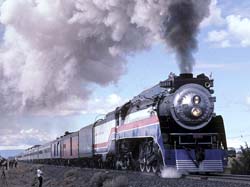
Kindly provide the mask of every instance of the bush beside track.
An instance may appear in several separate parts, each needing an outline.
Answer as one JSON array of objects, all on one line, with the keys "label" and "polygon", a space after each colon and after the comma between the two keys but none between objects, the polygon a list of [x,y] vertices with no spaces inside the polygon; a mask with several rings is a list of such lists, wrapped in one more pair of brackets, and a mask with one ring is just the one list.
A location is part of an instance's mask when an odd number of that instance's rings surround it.
[{"label": "bush beside track", "polygon": [[249,175],[250,175],[250,149],[246,143],[246,145],[244,149],[241,145],[241,155],[238,157],[233,159],[231,163],[232,167],[231,172],[232,174]]}]

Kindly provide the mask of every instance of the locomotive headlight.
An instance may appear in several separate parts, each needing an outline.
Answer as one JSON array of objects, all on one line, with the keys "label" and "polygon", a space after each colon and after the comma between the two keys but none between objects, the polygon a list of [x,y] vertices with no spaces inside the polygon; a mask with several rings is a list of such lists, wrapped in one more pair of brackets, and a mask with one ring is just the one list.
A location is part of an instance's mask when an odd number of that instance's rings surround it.
[{"label": "locomotive headlight", "polygon": [[200,108],[194,107],[196,108],[192,108],[191,113],[194,117],[200,117],[202,114],[202,110]]},{"label": "locomotive headlight", "polygon": [[195,104],[199,104],[201,100],[201,98],[197,95],[193,97],[193,103]]}]

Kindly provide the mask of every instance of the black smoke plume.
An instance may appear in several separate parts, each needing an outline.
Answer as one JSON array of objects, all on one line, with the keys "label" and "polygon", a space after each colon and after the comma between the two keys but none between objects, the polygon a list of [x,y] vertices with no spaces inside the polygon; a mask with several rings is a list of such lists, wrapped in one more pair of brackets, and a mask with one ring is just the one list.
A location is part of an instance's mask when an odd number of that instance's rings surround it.
[{"label": "black smoke plume", "polygon": [[165,38],[168,45],[176,51],[176,53],[181,72],[184,73],[188,73],[192,72],[193,66],[195,62],[193,55],[193,53],[197,48],[197,40],[196,38],[199,30],[199,26],[202,21],[209,13],[209,8],[210,0],[173,0],[168,8],[168,14],[167,18],[164,22],[165,29]]}]

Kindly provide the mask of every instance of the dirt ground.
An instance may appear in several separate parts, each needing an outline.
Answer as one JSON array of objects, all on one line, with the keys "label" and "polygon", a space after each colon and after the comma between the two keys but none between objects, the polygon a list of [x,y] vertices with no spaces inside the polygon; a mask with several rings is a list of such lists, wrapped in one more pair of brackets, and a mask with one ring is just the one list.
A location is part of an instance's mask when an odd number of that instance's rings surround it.
[{"label": "dirt ground", "polygon": [[34,186],[34,187],[38,186],[38,180],[36,174],[36,170],[38,169],[42,170],[43,174],[43,187],[97,187],[101,186],[105,187],[120,186],[118,187],[128,186],[128,178],[124,176],[115,176],[107,171],[99,172],[101,171],[96,172],[95,170],[80,168],[75,168],[58,166],[42,165],[35,165],[29,164],[19,163],[18,167],[9,169],[6,173],[6,178],[2,177],[0,179],[0,187],[6,187],[4,186],[13,187],[30,187]]},{"label": "dirt ground", "polygon": [[[201,180],[194,180],[182,178],[162,178],[158,176],[137,172],[126,171],[106,170],[90,169],[84,168],[70,167],[47,165],[43,165],[19,163],[17,168],[9,169],[6,173],[6,179],[0,177],[0,187],[38,187],[38,180],[36,174],[37,169],[42,170],[44,182],[42,187],[180,187],[178,186],[187,187],[197,186],[208,187],[236,187],[240,184],[234,183],[224,182],[220,182]],[[241,184],[241,187],[250,186],[248,185]]]}]

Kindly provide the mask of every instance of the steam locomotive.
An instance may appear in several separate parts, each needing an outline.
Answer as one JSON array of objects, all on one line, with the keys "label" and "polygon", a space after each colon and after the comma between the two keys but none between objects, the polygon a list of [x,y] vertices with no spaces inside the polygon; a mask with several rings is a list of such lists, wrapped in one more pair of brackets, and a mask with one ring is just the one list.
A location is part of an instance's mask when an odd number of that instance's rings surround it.
[{"label": "steam locomotive", "polygon": [[67,133],[53,141],[43,145],[37,145],[25,150],[22,154],[18,155],[18,160],[44,163],[77,165],[88,167],[113,168],[120,169],[135,169],[148,172],[157,172],[163,167],[173,167],[180,171],[197,172],[223,172],[225,164],[225,155],[227,148],[226,136],[222,117],[214,113],[214,103],[216,99],[213,95],[213,80],[202,73],[196,77],[191,74],[181,74],[177,76],[171,72],[168,79],[163,81],[151,88],[144,91],[126,103],[107,114],[104,119],[98,120],[94,123],[84,127],[77,132]]}]

